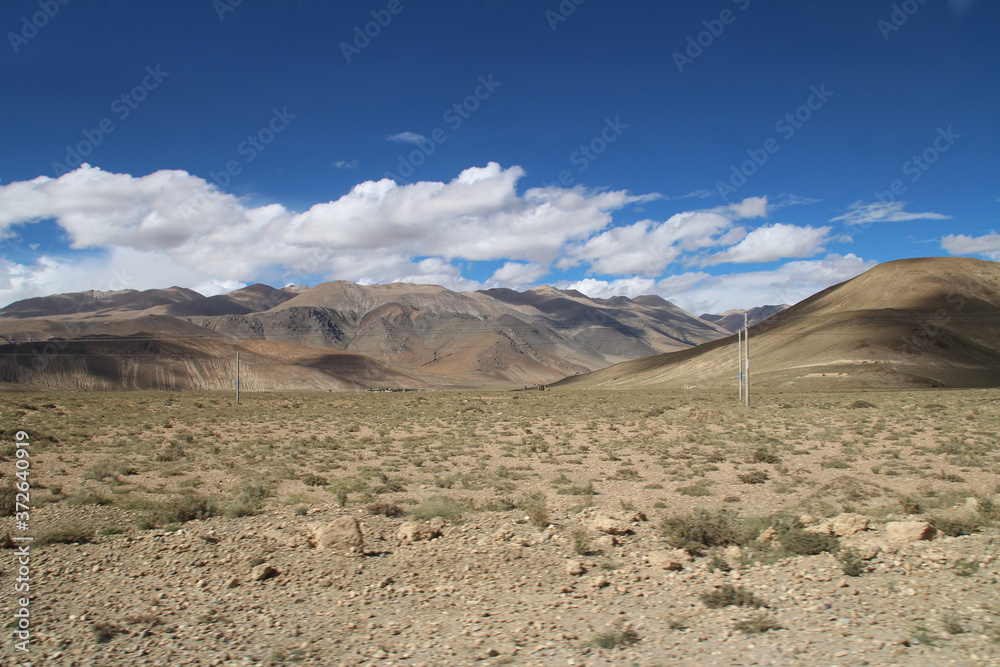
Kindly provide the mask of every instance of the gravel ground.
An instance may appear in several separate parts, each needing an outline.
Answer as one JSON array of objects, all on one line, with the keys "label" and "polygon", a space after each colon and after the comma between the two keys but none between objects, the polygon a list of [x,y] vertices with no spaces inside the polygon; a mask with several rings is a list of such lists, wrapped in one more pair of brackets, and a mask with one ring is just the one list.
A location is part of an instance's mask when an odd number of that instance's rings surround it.
[{"label": "gravel ground", "polygon": [[[708,556],[684,561],[664,540],[656,517],[589,508],[575,514],[554,513],[548,527],[534,526],[516,511],[482,513],[459,525],[369,515],[359,508],[313,507],[305,517],[281,507],[256,516],[188,522],[178,531],[133,530],[82,544],[58,544],[32,548],[32,665],[461,665],[465,664],[568,665],[1000,665],[1000,537],[994,529],[978,534],[903,542],[890,541],[879,523],[842,541],[869,557],[860,576],[848,577],[830,553],[741,566],[739,550],[727,552],[732,570],[710,569]],[[322,550],[312,545],[313,529],[345,516],[359,520],[364,553],[353,556],[334,542]],[[745,588],[767,606],[708,608],[699,595],[727,584]],[[119,509],[83,507],[37,510],[63,513],[60,520],[107,521]],[[14,550],[4,550],[0,587],[10,592],[16,571]],[[753,619],[778,627],[762,633],[736,630],[736,623]],[[588,552],[579,556],[579,536],[587,528]],[[12,616],[14,599],[5,596],[3,614]]]}]

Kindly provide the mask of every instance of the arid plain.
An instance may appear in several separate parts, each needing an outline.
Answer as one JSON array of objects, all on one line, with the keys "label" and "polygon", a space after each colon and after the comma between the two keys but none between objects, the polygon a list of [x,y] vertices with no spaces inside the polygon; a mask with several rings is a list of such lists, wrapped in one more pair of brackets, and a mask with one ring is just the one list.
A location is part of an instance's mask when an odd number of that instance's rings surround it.
[{"label": "arid plain", "polygon": [[[15,432],[26,431],[30,443],[33,665],[455,664],[580,665],[987,665],[1000,663],[1000,476],[1000,391],[993,389],[842,392],[758,391],[752,409],[738,405],[734,390],[698,393],[556,389],[548,391],[438,391],[394,393],[244,393],[240,405],[227,393],[10,393],[2,395],[4,485],[12,482]],[[15,550],[4,550],[0,587],[12,591],[16,571]],[[11,516],[3,517],[2,534],[20,535]],[[14,601],[5,596],[3,613],[13,619]]]}]

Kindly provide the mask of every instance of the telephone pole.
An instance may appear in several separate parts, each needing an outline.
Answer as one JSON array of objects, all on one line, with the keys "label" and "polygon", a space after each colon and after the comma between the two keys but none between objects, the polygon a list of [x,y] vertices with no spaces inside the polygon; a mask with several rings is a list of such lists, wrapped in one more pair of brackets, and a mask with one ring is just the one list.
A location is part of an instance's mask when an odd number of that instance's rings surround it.
[{"label": "telephone pole", "polygon": [[240,402],[240,368],[239,353],[237,350],[236,355],[236,398],[238,405]]},{"label": "telephone pole", "polygon": [[745,312],[745,332],[744,336],[745,354],[745,382],[746,384],[744,393],[745,403],[747,407],[751,407],[750,394],[750,365],[749,342],[749,333],[748,314]]}]

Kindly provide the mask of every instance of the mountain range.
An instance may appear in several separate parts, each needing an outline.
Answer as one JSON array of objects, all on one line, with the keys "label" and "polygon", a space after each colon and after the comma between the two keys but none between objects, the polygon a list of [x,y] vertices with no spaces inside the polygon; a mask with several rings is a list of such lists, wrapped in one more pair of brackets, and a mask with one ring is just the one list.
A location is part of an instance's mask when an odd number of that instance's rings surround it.
[{"label": "mountain range", "polygon": [[687,348],[728,335],[728,329],[691,314],[657,296],[590,298],[578,292],[544,286],[521,292],[501,288],[463,294],[437,286],[409,284],[361,285],[340,281],[315,286],[275,288],[259,284],[210,298],[185,288],[83,292],[25,299],[0,310],[0,380],[6,387],[113,389],[225,389],[235,384],[237,350],[241,355],[241,385],[248,390],[341,390],[384,387],[405,388],[544,384],[623,361]]},{"label": "mountain range", "polygon": [[[854,389],[865,388],[971,387],[1000,386],[1000,263],[967,258],[917,258],[882,263],[850,281],[835,285],[749,328],[751,386],[801,389],[813,387]],[[737,336],[729,336],[687,350],[641,358],[564,380],[560,385],[578,388],[716,388],[728,385],[737,394],[739,357]]]},{"label": "mountain range", "polygon": [[895,387],[1000,385],[1000,263],[964,258],[927,258],[890,261],[792,306],[767,306],[696,317],[658,296],[592,298],[576,291],[544,286],[520,292],[503,288],[461,293],[437,286],[412,284],[362,285],[339,281],[314,286],[275,288],[259,284],[209,298],[186,288],[78,292],[21,300],[0,310],[0,389],[233,389],[239,352],[241,386],[248,390],[334,390],[505,387],[555,383],[574,388],[717,387],[737,384],[736,332],[749,319],[752,384],[762,387]]}]

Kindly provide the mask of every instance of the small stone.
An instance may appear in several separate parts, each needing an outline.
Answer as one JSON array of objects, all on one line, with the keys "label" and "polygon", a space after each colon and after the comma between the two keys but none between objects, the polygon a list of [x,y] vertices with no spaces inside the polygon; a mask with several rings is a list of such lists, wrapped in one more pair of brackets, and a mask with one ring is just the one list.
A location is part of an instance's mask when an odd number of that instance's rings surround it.
[{"label": "small stone", "polygon": [[352,517],[340,517],[325,525],[309,524],[313,531],[313,543],[318,550],[328,549],[346,552],[353,555],[363,554],[363,537],[357,520]]},{"label": "small stone", "polygon": [[609,585],[609,581],[603,575],[599,575],[590,579],[589,583],[590,587],[595,588],[603,588]]},{"label": "small stone", "polygon": [[859,532],[867,530],[870,520],[867,516],[851,513],[842,513],[833,519],[831,523],[832,533],[839,537],[845,537],[853,535]]},{"label": "small stone", "polygon": [[684,569],[685,566],[691,563],[693,559],[689,553],[682,549],[672,549],[670,550],[660,550],[652,552],[646,556],[646,560],[651,567],[664,569],[670,571],[676,571]]},{"label": "small stone", "polygon": [[903,522],[891,522],[886,524],[886,539],[897,542],[909,542],[932,539],[936,534],[936,530],[930,523],[923,521],[907,521]]},{"label": "small stone", "polygon": [[421,522],[405,522],[400,527],[397,532],[396,536],[399,541],[405,544],[432,540],[441,536],[442,533],[439,527]]},{"label": "small stone", "polygon": [[633,532],[628,522],[624,520],[611,517],[605,514],[598,514],[590,524],[590,528],[596,532],[608,535],[625,535]]},{"label": "small stone", "polygon": [[594,544],[599,547],[613,547],[618,546],[619,540],[613,535],[603,535],[595,540]]},{"label": "small stone", "polygon": [[576,560],[566,561],[565,567],[567,574],[575,576],[584,574],[587,571],[585,567],[582,562]]},{"label": "small stone", "polygon": [[280,572],[268,563],[264,563],[257,566],[252,569],[250,575],[250,579],[253,581],[263,581],[277,576]]}]

